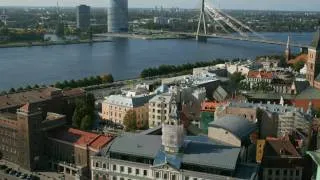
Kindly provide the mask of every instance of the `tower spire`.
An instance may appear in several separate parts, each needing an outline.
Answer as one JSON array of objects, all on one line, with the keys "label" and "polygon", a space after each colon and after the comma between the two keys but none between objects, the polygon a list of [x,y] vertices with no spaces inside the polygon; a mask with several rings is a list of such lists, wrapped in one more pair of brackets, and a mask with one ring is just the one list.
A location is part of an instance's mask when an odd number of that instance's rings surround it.
[{"label": "tower spire", "polygon": [[200,15],[198,23],[197,33],[196,36],[199,41],[200,32],[201,24],[202,23],[203,23],[204,33],[206,36],[207,32],[206,24],[205,15],[205,0],[202,0]]},{"label": "tower spire", "polygon": [[285,54],[286,62],[290,61],[291,57],[289,56],[291,56],[290,41],[290,37],[288,34],[288,38],[286,47]]}]

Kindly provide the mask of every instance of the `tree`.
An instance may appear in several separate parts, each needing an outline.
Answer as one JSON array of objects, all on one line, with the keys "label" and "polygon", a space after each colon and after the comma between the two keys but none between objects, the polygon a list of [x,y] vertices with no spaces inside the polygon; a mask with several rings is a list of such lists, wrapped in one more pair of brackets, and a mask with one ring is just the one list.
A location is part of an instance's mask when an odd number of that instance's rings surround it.
[{"label": "tree", "polygon": [[27,85],[25,89],[27,90],[31,90],[33,88],[29,85]]},{"label": "tree", "polygon": [[292,65],[292,67],[296,72],[300,72],[300,70],[304,67],[305,63],[303,61],[299,61],[295,63]]},{"label": "tree", "polygon": [[38,89],[39,87],[38,83],[37,85],[36,83],[33,87],[34,89]]},{"label": "tree", "polygon": [[114,79],[112,75],[110,74],[106,75],[104,75],[101,77],[102,83],[110,83],[114,82]]},{"label": "tree", "polygon": [[13,88],[12,87],[9,91],[9,93],[13,93],[17,91]]},{"label": "tree", "polygon": [[83,118],[82,118],[81,122],[80,129],[85,130],[91,129],[94,123],[94,119],[91,115],[87,115]]},{"label": "tree", "polygon": [[83,130],[87,130],[91,129],[93,125],[95,120],[94,107],[95,103],[95,99],[93,95],[89,93],[83,98],[77,100],[76,102],[76,106],[72,119],[72,125],[77,128],[79,128]]},{"label": "tree", "polygon": [[127,111],[125,116],[124,119],[123,123],[125,127],[125,130],[128,131],[133,131],[137,130],[137,123],[136,112],[134,110],[130,110],[128,111]]}]

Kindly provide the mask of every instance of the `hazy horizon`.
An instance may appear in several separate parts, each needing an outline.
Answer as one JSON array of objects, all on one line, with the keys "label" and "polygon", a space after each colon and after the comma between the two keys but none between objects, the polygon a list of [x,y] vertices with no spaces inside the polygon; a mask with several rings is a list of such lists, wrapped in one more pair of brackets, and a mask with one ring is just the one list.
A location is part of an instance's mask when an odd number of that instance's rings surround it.
[{"label": "hazy horizon", "polygon": [[[320,11],[320,0],[305,0],[302,4],[300,0],[268,0],[267,2],[263,1],[255,0],[213,0],[209,2],[211,2],[216,6],[222,9],[228,9],[251,10],[263,10],[298,11]],[[163,0],[160,2],[156,0],[129,0],[129,8],[154,8],[155,6],[167,8],[175,7],[191,9],[200,7],[200,0],[173,0]],[[13,0],[9,1],[4,1],[0,2],[0,6],[9,6],[32,7],[49,7],[56,6],[57,2],[56,0]],[[108,7],[108,0],[95,0],[94,2],[87,0],[58,0],[60,6],[65,7],[72,7],[76,6],[80,4],[86,4],[93,7]]]}]

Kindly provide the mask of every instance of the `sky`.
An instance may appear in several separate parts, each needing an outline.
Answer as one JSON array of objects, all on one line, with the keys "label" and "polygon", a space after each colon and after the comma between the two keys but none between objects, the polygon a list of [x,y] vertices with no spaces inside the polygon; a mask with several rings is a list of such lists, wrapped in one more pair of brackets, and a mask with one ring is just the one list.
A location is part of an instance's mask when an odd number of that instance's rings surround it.
[{"label": "sky", "polygon": [[[208,0],[222,9],[244,9],[267,10],[290,10],[297,11],[295,10],[306,11],[320,11],[320,0]],[[0,7],[3,6],[55,6],[58,1],[61,6],[75,6],[79,4],[85,4],[96,7],[108,7],[108,0],[4,0],[0,0]],[[156,6],[162,6],[166,8],[174,7],[185,8],[196,8],[200,7],[200,0],[129,0],[129,8],[152,8]]]}]

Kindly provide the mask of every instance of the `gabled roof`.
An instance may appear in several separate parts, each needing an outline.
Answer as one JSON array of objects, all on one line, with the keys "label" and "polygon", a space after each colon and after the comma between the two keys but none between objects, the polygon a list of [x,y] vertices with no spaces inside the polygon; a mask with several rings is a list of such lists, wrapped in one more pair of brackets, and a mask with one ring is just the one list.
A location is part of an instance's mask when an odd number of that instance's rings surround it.
[{"label": "gabled roof", "polygon": [[313,40],[311,44],[311,47],[315,48],[316,50],[320,50],[320,29],[319,27],[315,34]]},{"label": "gabled roof", "polygon": [[[307,81],[294,81],[295,86],[296,88],[297,94],[301,93],[303,91],[307,88],[309,87],[309,82]],[[318,77],[320,78],[320,73]]]},{"label": "gabled roof", "polygon": [[301,157],[300,155],[290,141],[286,139],[279,139],[269,138],[268,140],[267,138],[267,143],[265,153],[266,156],[280,156],[278,157],[284,156],[297,157]]},{"label": "gabled roof", "polygon": [[66,142],[71,144],[80,146],[85,148],[88,146],[96,150],[100,150],[101,149],[109,143],[114,138],[110,136],[101,135],[76,129],[72,128],[60,128],[48,132],[48,136],[51,138]]},{"label": "gabled roof", "polygon": [[178,155],[180,154],[169,154],[164,151],[162,147],[158,152],[154,160],[153,165],[155,167],[159,166],[166,165],[166,164],[172,167],[177,170],[179,170],[181,166],[182,162],[182,160],[181,156]]},{"label": "gabled roof", "polygon": [[226,99],[227,98],[229,94],[228,93],[223,87],[219,86],[214,92],[213,95],[214,99],[218,101],[222,101]]}]

